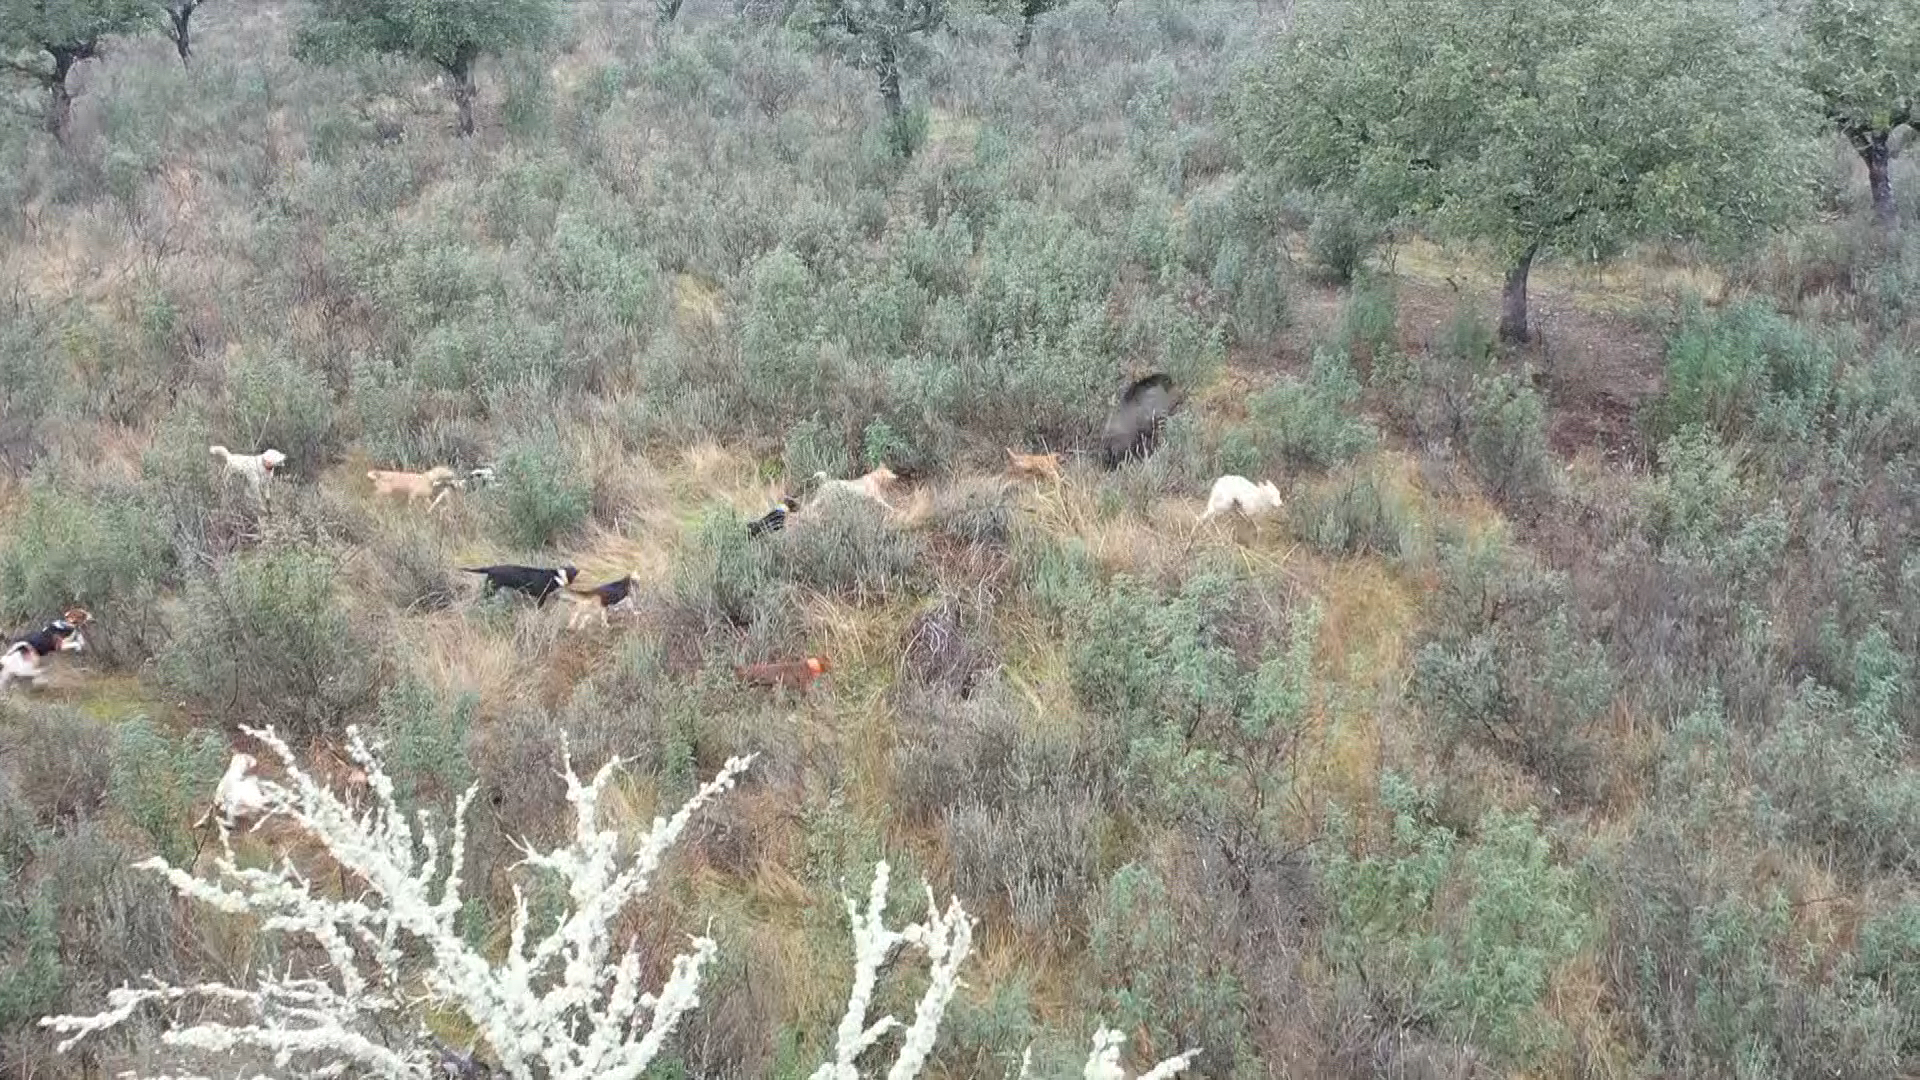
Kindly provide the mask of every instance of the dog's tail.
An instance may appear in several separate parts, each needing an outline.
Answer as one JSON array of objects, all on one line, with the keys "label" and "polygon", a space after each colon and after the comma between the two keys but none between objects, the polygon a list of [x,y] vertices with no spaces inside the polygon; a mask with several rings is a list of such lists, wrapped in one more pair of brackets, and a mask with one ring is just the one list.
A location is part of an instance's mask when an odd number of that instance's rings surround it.
[{"label": "dog's tail", "polygon": [[212,456],[225,460],[231,457],[230,451],[225,446],[216,444],[209,447],[209,451]]},{"label": "dog's tail", "polygon": [[475,568],[467,567],[458,567],[460,571],[472,574],[487,575],[491,573],[494,568],[490,567]]}]

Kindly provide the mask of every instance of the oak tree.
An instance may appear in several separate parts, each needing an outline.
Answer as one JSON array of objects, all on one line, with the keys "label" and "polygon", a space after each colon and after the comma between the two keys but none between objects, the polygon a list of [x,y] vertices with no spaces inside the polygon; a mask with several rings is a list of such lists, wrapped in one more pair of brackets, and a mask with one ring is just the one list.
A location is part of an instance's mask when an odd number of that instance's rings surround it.
[{"label": "oak tree", "polygon": [[1289,29],[1241,88],[1233,111],[1248,159],[1305,188],[1340,191],[1380,218],[1417,221],[1447,236],[1491,245],[1506,273],[1499,332],[1510,343],[1530,338],[1526,288],[1532,263],[1542,253],[1600,259],[1635,241],[1663,238],[1719,243],[1741,239],[1787,218],[1807,193],[1815,145],[1810,102],[1785,70],[1780,46],[1763,23],[1745,19],[1730,0],[1302,0]]},{"label": "oak tree", "polygon": [[1809,0],[1801,13],[1800,64],[1808,88],[1818,95],[1826,117],[1845,136],[1866,165],[1875,216],[1883,229],[1889,229],[1897,222],[1890,169],[1895,147],[1894,134],[1900,126],[1920,124],[1920,0]]},{"label": "oak tree", "polygon": [[162,6],[167,18],[166,32],[175,45],[177,53],[183,65],[189,65],[191,56],[191,18],[205,0],[164,0]]},{"label": "oak tree", "polygon": [[558,12],[555,0],[313,0],[309,15],[298,36],[297,52],[304,57],[326,60],[366,52],[401,55],[432,63],[449,77],[458,113],[458,133],[464,137],[474,131],[475,66],[481,57],[544,43],[557,27]]},{"label": "oak tree", "polygon": [[902,88],[902,69],[921,60],[925,50],[923,36],[947,24],[947,0],[813,0],[807,12],[807,25],[817,39],[876,75],[889,126],[889,137],[895,151],[905,157],[912,148]]},{"label": "oak tree", "polygon": [[74,96],[67,80],[78,62],[102,57],[108,37],[136,33],[147,29],[153,13],[144,0],[0,0],[0,68],[35,82],[49,95],[44,120],[46,131],[64,141]]}]

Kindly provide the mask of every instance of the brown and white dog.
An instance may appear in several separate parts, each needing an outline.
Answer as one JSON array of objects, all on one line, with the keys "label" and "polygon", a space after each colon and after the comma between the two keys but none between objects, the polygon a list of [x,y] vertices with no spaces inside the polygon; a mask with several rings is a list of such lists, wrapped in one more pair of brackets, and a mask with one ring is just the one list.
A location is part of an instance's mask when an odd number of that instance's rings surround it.
[{"label": "brown and white dog", "polygon": [[1009,459],[1008,471],[1014,475],[1038,479],[1047,479],[1058,485],[1062,479],[1060,455],[1055,452],[1035,454],[1020,454],[1009,447],[1005,449]]},{"label": "brown and white dog", "polygon": [[258,454],[235,454],[222,445],[209,446],[210,455],[222,461],[227,475],[241,477],[246,483],[251,494],[262,503],[271,502],[266,483],[272,479],[275,470],[285,464],[287,456],[271,447]]},{"label": "brown and white dog", "polygon": [[35,687],[44,684],[46,659],[59,652],[80,652],[86,647],[81,627],[91,620],[86,609],[74,608],[36,632],[12,643],[0,657],[0,690],[16,679],[24,679]]},{"label": "brown and white dog", "polygon": [[366,474],[373,483],[376,496],[386,497],[404,497],[410,505],[422,499],[431,499],[428,508],[429,512],[438,508],[451,492],[461,485],[451,467],[437,466],[420,473],[400,471],[371,470]]},{"label": "brown and white dog", "polygon": [[637,584],[637,576],[631,572],[622,578],[590,589],[575,589],[570,586],[560,591],[562,597],[575,605],[575,609],[569,616],[568,629],[573,630],[582,626],[597,611],[601,625],[607,627],[609,610],[624,607],[633,612],[634,588]]},{"label": "brown and white dog", "polygon": [[802,661],[773,662],[735,666],[735,674],[741,681],[756,685],[789,688],[805,691],[818,678],[830,670],[830,665],[826,657],[812,656]]}]

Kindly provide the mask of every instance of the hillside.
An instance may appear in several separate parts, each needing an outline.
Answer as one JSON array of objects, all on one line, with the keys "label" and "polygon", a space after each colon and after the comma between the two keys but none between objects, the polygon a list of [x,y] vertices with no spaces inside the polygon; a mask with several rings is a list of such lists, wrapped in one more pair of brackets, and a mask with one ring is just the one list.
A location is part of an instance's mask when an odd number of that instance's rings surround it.
[{"label": "hillside", "polygon": [[[269,725],[342,778],[348,725],[379,739],[405,805],[447,811],[474,784],[463,935],[504,952],[522,841],[555,842],[568,822],[560,739],[582,772],[625,758],[613,813],[632,837],[737,754],[759,755],[740,787],[703,810],[649,897],[613,927],[663,973],[691,933],[719,942],[700,1000],[647,1077],[808,1077],[829,1053],[851,979],[846,905],[886,859],[898,912],[956,895],[980,925],[927,1074],[964,1077],[1077,1076],[1096,1027],[1120,1029],[1135,1064],[1199,1047],[1199,1077],[1883,1077],[1920,1075],[1920,548],[1920,171],[1895,158],[1898,230],[1874,230],[1865,168],[1836,135],[1808,211],[1741,252],[1644,242],[1601,264],[1544,256],[1532,274],[1533,344],[1496,341],[1503,269],[1487,250],[1285,187],[1247,159],[1231,110],[1292,5],[1241,0],[1074,0],[1044,14],[1017,53],[1018,21],[962,5],[908,71],[902,157],[870,74],[755,3],[570,3],[556,45],[482,60],[470,138],[434,70],[397,57],[295,58],[302,4],[211,2],[195,14],[192,65],[158,32],[125,38],[78,70],[70,130],[57,142],[29,115],[0,114],[0,612],[15,638],[83,606],[89,649],[53,659],[46,687],[0,690],[0,1076],[67,1077],[158,1070],[158,1015],[62,1055],[37,1018],[101,1009],[109,989],[152,972],[177,983],[324,966],[320,952],[173,896],[140,859],[208,867],[218,842],[194,827],[247,726]],[[635,610],[570,630],[571,604],[482,597],[468,566],[578,566],[582,585],[636,575]],[[1151,457],[1104,469],[1097,444],[1115,394],[1144,373],[1169,373],[1184,396]],[[753,539],[744,526],[817,472],[851,478],[884,463],[900,474],[891,513],[854,501]],[[495,468],[434,511],[375,495],[369,469]],[[1195,525],[1220,474],[1275,481],[1281,513]],[[209,444],[288,455],[262,505],[208,455]],[[804,693],[742,685],[735,665],[816,656],[831,670]],[[236,834],[244,860],[293,859],[345,895],[316,852],[266,831]],[[1061,484],[1008,476],[1006,450],[1063,452]],[[926,977],[903,965],[879,1000],[909,1013]],[[419,1008],[416,1020],[464,1047],[466,1018]],[[529,906],[554,913],[566,897],[535,886]]]}]

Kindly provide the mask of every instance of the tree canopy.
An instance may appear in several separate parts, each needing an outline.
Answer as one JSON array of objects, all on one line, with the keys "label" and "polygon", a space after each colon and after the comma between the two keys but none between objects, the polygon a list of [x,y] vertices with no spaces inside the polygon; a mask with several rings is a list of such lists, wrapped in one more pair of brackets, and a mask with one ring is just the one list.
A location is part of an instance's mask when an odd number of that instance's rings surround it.
[{"label": "tree canopy", "polygon": [[365,51],[408,56],[437,65],[452,79],[461,135],[472,133],[473,66],[479,57],[543,43],[557,26],[558,12],[556,0],[314,0],[307,22],[302,26],[297,47],[303,56],[326,60]]},{"label": "tree canopy", "polygon": [[1875,210],[1883,227],[1896,221],[1890,174],[1893,132],[1900,126],[1920,123],[1920,0],[1809,0],[1801,15],[1800,58],[1805,85],[1818,97],[1828,119],[1845,135],[1867,165]]},{"label": "tree canopy", "polygon": [[818,41],[879,76],[879,91],[887,112],[890,138],[896,150],[904,155],[912,150],[901,83],[903,68],[921,62],[925,49],[920,36],[945,25],[948,15],[948,0],[812,0],[805,17],[805,24]]},{"label": "tree canopy", "polygon": [[50,100],[45,123],[49,132],[63,137],[71,106],[71,92],[66,81],[74,63],[101,56],[106,37],[143,30],[154,19],[153,9],[143,0],[0,0],[0,66],[36,81],[48,92]]},{"label": "tree canopy", "polygon": [[1645,238],[1734,241],[1782,220],[1802,198],[1813,159],[1809,103],[1783,72],[1776,44],[1725,0],[1302,0],[1291,28],[1241,88],[1235,120],[1249,160],[1307,188],[1340,190],[1376,216],[1419,220],[1445,236],[1488,243],[1509,272],[1500,330],[1509,342],[1528,337],[1525,297],[1528,269],[1539,252],[1598,259]]}]

